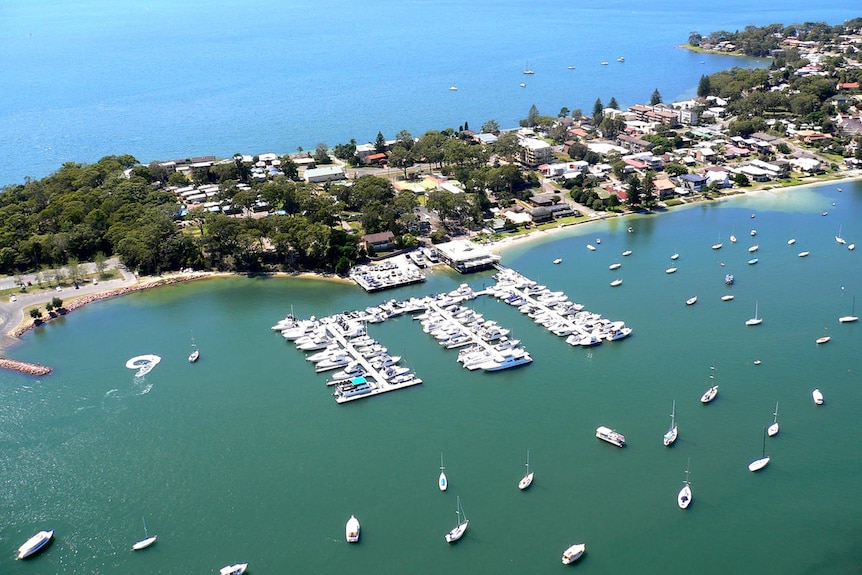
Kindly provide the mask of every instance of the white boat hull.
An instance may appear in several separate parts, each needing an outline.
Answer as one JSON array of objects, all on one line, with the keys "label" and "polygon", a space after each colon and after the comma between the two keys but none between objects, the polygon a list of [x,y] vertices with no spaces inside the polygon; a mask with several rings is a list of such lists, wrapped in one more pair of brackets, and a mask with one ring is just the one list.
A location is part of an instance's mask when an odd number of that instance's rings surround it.
[{"label": "white boat hull", "polygon": [[157,539],[157,536],[153,536],[144,539],[133,544],[132,549],[135,550],[141,550],[145,549],[155,543]]},{"label": "white boat hull", "polygon": [[563,554],[562,559],[562,564],[568,565],[576,561],[582,557],[585,552],[586,548],[585,544],[575,544],[566,549]]},{"label": "white boat hull", "polygon": [[767,466],[770,460],[770,456],[767,456],[753,461],[748,465],[748,469],[753,472],[759,471]]},{"label": "white boat hull", "polygon": [[445,540],[449,543],[453,543],[457,541],[462,538],[467,529],[470,520],[466,520],[462,523],[461,523],[445,535]]},{"label": "white boat hull", "polygon": [[346,522],[346,538],[347,542],[352,543],[356,543],[359,541],[360,533],[360,524],[358,520],[355,516],[351,515],[350,519]]},{"label": "white boat hull", "polygon": [[226,566],[219,570],[220,575],[242,575],[247,570],[248,564],[246,563],[240,563],[242,564],[237,564]]},{"label": "white boat hull", "polygon": [[824,402],[824,397],[822,393],[819,389],[815,389],[812,393],[812,397],[815,404],[818,405],[822,405]]},{"label": "white boat hull", "polygon": [[519,482],[518,486],[520,490],[524,490],[530,487],[533,481],[534,473],[530,472],[522,478]]},{"label": "white boat hull", "polygon": [[51,531],[41,531],[26,541],[18,550],[18,559],[25,559],[32,556],[45,548],[50,542],[53,537],[54,531],[50,530]]},{"label": "white boat hull", "polygon": [[692,499],[692,493],[689,485],[685,485],[678,493],[678,506],[682,509],[687,509],[691,503]]}]

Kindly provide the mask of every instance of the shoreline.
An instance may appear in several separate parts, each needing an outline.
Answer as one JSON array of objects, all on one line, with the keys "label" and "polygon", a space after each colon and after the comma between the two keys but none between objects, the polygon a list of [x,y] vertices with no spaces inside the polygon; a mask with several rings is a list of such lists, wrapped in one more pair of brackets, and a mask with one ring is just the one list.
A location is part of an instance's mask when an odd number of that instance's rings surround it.
[{"label": "shoreline", "polygon": [[[507,249],[541,239],[548,239],[581,226],[610,219],[643,215],[648,212],[627,212],[613,213],[606,212],[588,219],[539,230],[532,230],[526,233],[502,238],[484,243],[483,247],[493,253],[502,255]],[[790,191],[805,187],[816,187],[822,185],[839,185],[843,183],[862,180],[862,170],[854,170],[852,174],[832,179],[817,179],[799,184],[784,186],[773,186],[767,185],[712,199],[700,199],[669,207],[664,207],[659,211],[649,212],[653,215],[658,215],[705,202],[721,202],[766,192],[779,192]]]}]

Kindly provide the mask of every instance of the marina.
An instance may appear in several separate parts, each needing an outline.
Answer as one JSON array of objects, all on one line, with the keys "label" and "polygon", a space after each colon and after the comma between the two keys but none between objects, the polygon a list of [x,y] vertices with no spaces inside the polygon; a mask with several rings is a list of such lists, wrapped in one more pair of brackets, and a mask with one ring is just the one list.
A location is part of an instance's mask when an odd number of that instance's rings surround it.
[{"label": "marina", "polygon": [[[507,337],[510,331],[462,304],[488,294],[514,307],[572,346],[595,347],[606,341],[617,341],[631,336],[632,330],[622,321],[612,321],[584,309],[582,304],[572,302],[562,291],[554,292],[512,269],[497,266],[494,285],[476,292],[466,283],[446,293],[400,301],[393,299],[365,309],[305,320],[296,319],[292,313],[272,326],[272,331],[279,331],[284,338],[294,342],[298,350],[312,353],[305,358],[315,364],[315,373],[338,370],[327,383],[334,391],[335,402],[341,404],[420,384],[422,380],[407,367],[399,366],[400,356],[390,356],[386,348],[368,335],[368,325],[406,314],[416,314],[413,319],[420,320],[423,330],[446,349],[460,349],[457,360],[466,370],[492,372],[501,371],[533,363],[533,358],[517,341]],[[132,358],[126,366],[138,366],[142,358]]]}]

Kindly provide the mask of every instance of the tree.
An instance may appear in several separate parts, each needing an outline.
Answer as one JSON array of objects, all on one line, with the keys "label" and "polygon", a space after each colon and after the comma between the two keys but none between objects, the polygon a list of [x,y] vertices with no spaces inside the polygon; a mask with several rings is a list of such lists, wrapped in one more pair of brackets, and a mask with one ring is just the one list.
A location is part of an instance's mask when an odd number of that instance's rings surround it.
[{"label": "tree", "polygon": [[37,307],[30,310],[29,314],[36,324],[41,323],[42,312],[40,308]]},{"label": "tree", "polygon": [[742,173],[738,173],[733,177],[734,182],[740,187],[746,187],[750,185],[750,181],[746,175]]},{"label": "tree", "polygon": [[407,177],[407,170],[410,166],[414,165],[415,161],[410,151],[399,142],[392,147],[388,157],[388,164],[392,167],[402,170],[405,180]]},{"label": "tree", "polygon": [[658,105],[658,104],[662,103],[662,98],[660,93],[658,89],[656,88],[652,94],[650,100],[650,105],[653,106]]},{"label": "tree", "polygon": [[603,113],[604,107],[600,98],[597,98],[594,104],[593,111],[593,119],[595,124],[598,124],[601,120]]},{"label": "tree", "polygon": [[690,33],[688,39],[688,43],[693,46],[700,46],[703,36],[699,33],[695,31]]},{"label": "tree", "polygon": [[333,163],[328,153],[328,146],[323,143],[319,143],[316,147],[314,159],[317,164],[328,164]]},{"label": "tree", "polygon": [[483,124],[480,130],[481,133],[490,133],[494,134],[498,133],[500,129],[498,124],[496,120],[490,119]]},{"label": "tree", "polygon": [[382,153],[386,151],[386,142],[382,132],[378,132],[375,142],[375,153]]},{"label": "tree", "polygon": [[558,114],[559,119],[560,118],[567,118],[570,112],[568,108],[564,106],[563,106]]},{"label": "tree", "polygon": [[708,75],[702,75],[699,82],[697,90],[697,96],[703,98],[711,95],[711,84],[710,79]]},{"label": "tree", "polygon": [[651,170],[647,170],[642,181],[642,201],[643,207],[649,209],[655,206],[656,203],[655,188],[654,182],[656,173]]},{"label": "tree", "polygon": [[63,300],[61,298],[57,297],[53,297],[51,301],[51,303],[54,309],[61,309],[63,304]]},{"label": "tree", "polygon": [[630,207],[634,207],[640,205],[642,200],[641,195],[642,190],[640,181],[636,174],[629,179],[628,195],[627,202]]},{"label": "tree", "polygon": [[616,97],[611,97],[611,98],[608,104],[608,108],[614,109],[617,110],[619,109],[619,106],[615,98]]},{"label": "tree", "polygon": [[523,127],[533,127],[537,124],[537,119],[540,115],[537,108],[534,103],[529,109],[527,117],[518,123]]}]

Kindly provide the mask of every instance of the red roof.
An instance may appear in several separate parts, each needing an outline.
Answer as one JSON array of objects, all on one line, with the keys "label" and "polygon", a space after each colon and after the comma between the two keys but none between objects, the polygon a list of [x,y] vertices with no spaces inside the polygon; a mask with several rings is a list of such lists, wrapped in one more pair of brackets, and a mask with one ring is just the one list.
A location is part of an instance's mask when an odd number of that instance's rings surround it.
[{"label": "red roof", "polygon": [[859,82],[848,82],[846,83],[839,83],[837,86],[838,89],[858,89],[860,85]]}]

